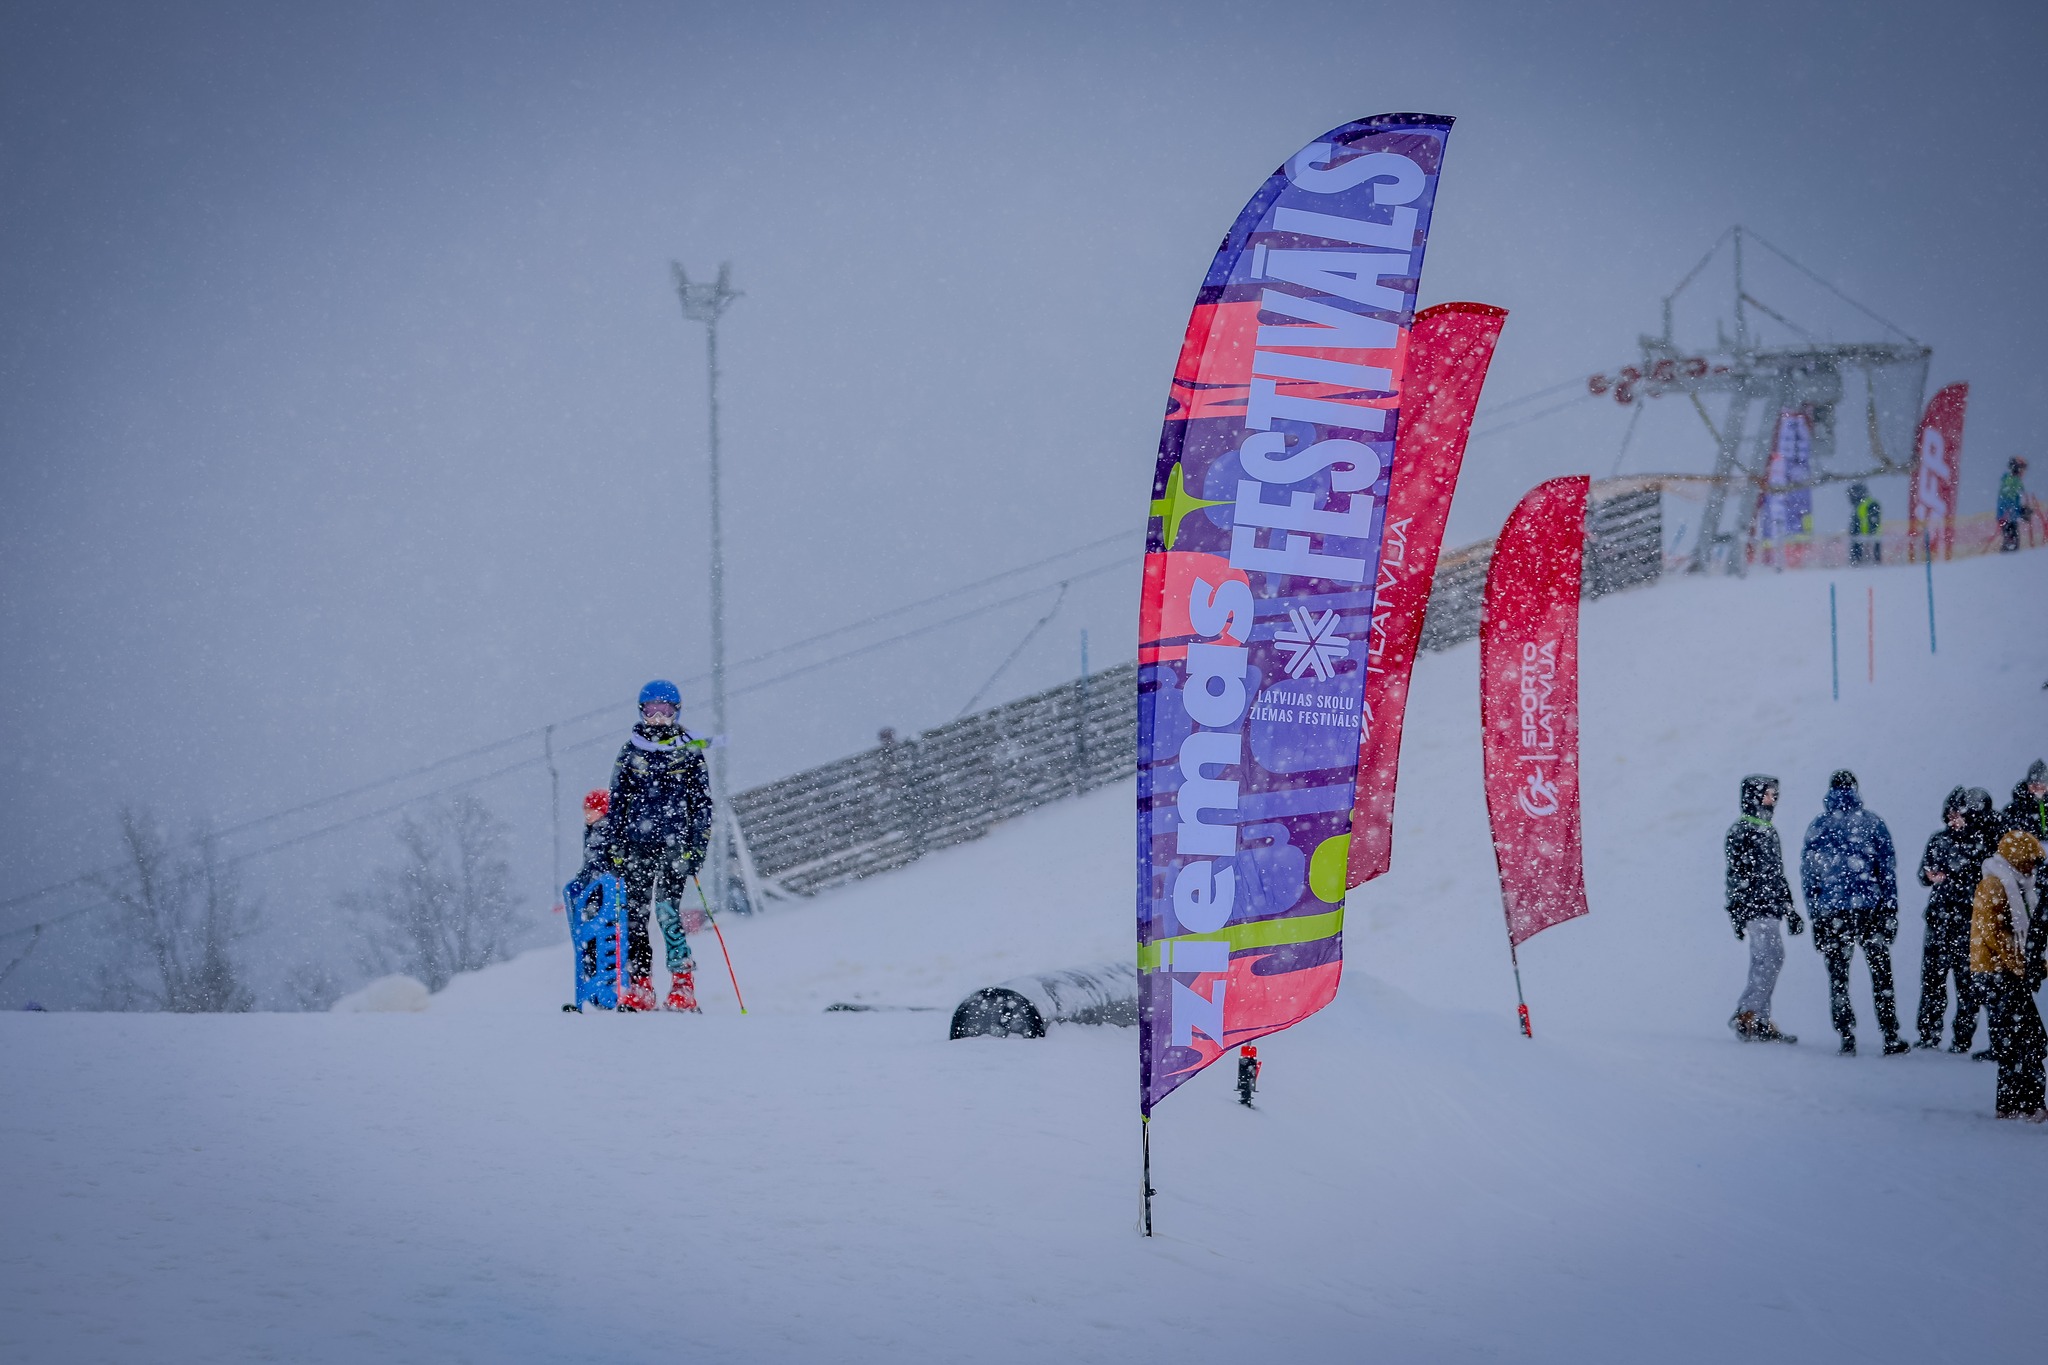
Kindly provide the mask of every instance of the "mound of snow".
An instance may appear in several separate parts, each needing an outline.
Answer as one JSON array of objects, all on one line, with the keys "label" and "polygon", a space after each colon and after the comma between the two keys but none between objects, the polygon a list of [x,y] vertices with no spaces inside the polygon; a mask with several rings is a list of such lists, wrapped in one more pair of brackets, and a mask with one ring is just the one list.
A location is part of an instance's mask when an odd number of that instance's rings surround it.
[{"label": "mound of snow", "polygon": [[331,1012],[353,1013],[421,1012],[430,1008],[432,997],[427,987],[415,978],[404,974],[392,974],[375,979],[356,991],[337,1000],[331,1007]]}]

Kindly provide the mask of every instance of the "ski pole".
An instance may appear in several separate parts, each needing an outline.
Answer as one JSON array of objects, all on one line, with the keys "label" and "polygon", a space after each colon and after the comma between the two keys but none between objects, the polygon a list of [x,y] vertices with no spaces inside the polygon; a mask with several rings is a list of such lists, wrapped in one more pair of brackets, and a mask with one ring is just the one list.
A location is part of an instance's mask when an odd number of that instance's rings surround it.
[{"label": "ski pole", "polygon": [[715,917],[708,903],[708,897],[703,889],[700,878],[693,874],[691,878],[699,893],[700,901],[704,908],[707,920],[711,925],[720,944],[721,949],[735,993],[735,997],[742,1015],[747,1013],[733,969],[729,953]]}]

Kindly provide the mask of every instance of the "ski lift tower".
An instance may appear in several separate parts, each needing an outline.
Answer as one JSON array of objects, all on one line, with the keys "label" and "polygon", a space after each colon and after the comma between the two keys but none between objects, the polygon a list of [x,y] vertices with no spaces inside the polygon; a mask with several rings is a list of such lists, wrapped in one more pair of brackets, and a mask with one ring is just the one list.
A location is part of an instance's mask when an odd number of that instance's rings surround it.
[{"label": "ski lift tower", "polygon": [[[1806,483],[1770,487],[1772,493],[1792,493],[1829,484],[1909,472],[1915,423],[1923,400],[1931,350],[1739,224],[1728,230],[1663,301],[1661,335],[1640,337],[1641,360],[1612,377],[1597,374],[1588,383],[1593,394],[1610,393],[1624,407],[1648,398],[1682,395],[1692,404],[1716,444],[1716,460],[1699,534],[1687,571],[1706,572],[1717,552],[1726,549],[1729,572],[1741,572],[1755,528],[1754,504],[1767,483],[1780,414],[1797,410],[1809,418],[1812,435],[1811,473]],[[1824,341],[1751,294],[1744,278],[1745,242],[1760,246],[1895,335],[1899,340],[1852,342]],[[1733,336],[1717,318],[1715,347],[1704,352],[1685,349],[1673,336],[1673,304],[1727,244],[1733,244]],[[1806,339],[1802,345],[1763,346],[1751,324],[1757,313]],[[1738,514],[1735,528],[1723,529],[1731,503]],[[1717,420],[1707,401],[1726,395]],[[1847,406],[1851,434],[1844,440],[1840,419]]]}]

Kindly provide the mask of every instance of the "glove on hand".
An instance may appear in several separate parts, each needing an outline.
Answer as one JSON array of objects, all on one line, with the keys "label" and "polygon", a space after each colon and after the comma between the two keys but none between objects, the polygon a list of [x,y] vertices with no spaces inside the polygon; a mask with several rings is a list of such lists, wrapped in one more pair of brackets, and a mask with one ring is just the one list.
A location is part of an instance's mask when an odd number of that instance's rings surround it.
[{"label": "glove on hand", "polygon": [[1739,941],[1745,939],[1745,926],[1742,921],[1737,920],[1733,922],[1733,931],[1735,936]]},{"label": "glove on hand", "polygon": [[2033,959],[2028,962],[2025,977],[2025,986],[2029,994],[2037,992],[2048,977],[2048,964],[2040,959]]},{"label": "glove on hand", "polygon": [[1896,906],[1883,911],[1880,923],[1880,932],[1888,945],[1895,941],[1899,927],[1899,918]]},{"label": "glove on hand", "polygon": [[1802,935],[1805,927],[1804,921],[1796,910],[1787,910],[1787,924],[1788,932],[1794,936]]}]

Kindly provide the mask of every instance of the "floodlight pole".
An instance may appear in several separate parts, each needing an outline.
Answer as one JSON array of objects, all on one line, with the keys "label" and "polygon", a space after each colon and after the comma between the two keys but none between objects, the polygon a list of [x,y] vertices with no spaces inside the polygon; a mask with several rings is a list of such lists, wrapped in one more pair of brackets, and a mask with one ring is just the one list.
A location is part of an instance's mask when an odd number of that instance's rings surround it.
[{"label": "floodlight pole", "polygon": [[724,310],[742,294],[730,287],[730,263],[721,263],[714,283],[691,282],[680,263],[672,261],[672,274],[685,319],[705,323],[707,330],[710,526],[710,642],[712,682],[712,729],[721,746],[706,751],[715,810],[707,859],[712,903],[721,911],[727,906],[727,753],[729,749],[726,706],[724,586],[724,568],[722,534],[717,328]]}]

